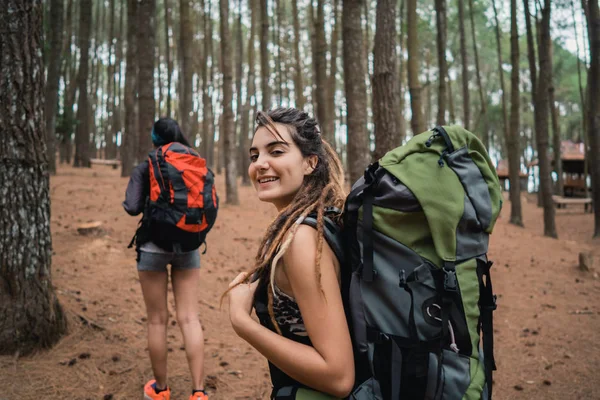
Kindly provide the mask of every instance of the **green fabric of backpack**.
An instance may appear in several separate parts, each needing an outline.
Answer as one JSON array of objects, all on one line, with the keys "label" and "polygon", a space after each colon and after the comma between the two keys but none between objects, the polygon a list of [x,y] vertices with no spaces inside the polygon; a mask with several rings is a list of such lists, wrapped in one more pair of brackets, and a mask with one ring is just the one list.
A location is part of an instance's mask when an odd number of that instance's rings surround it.
[{"label": "green fabric of backpack", "polygon": [[430,131],[417,135],[404,145],[390,151],[377,162],[368,167],[363,178],[356,182],[347,200],[344,212],[344,243],[347,267],[342,284],[354,342],[357,370],[357,385],[350,398],[355,400],[392,399],[453,399],[462,400],[491,399],[492,372],[494,368],[492,311],[496,308],[489,272],[492,263],[487,259],[488,241],[502,206],[502,195],[495,169],[482,143],[475,135],[459,126],[439,126]]}]

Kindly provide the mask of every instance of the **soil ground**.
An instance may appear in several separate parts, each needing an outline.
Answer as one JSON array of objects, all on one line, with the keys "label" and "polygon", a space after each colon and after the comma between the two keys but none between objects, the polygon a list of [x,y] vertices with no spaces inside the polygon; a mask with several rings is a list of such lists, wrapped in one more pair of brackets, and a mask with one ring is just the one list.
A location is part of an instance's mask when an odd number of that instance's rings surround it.
[{"label": "soil ground", "polygon": [[[91,169],[59,168],[57,176],[51,178],[53,258],[52,279],[60,300],[69,317],[69,333],[52,349],[25,357],[0,357],[0,400],[67,399],[140,399],[143,385],[152,376],[146,346],[145,311],[135,267],[135,251],[127,248],[138,220],[125,214],[121,205],[128,179],[119,177],[119,171],[105,166],[95,166]],[[510,205],[507,201],[491,240],[489,256],[495,261],[492,278],[499,305],[495,317],[495,351],[498,369],[494,376],[494,399],[600,399],[600,281],[596,271],[583,272],[577,268],[579,252],[593,252],[597,272],[600,268],[600,240],[592,240],[593,218],[579,206],[558,210],[556,218],[559,240],[543,237],[542,210],[536,206],[534,196],[523,195],[524,229],[508,224]],[[262,233],[275,213],[273,206],[259,202],[252,187],[239,187],[240,206],[225,206],[223,175],[216,180],[222,200],[218,221],[208,238],[208,251],[202,257],[199,315],[205,330],[206,375],[211,400],[266,399],[270,391],[266,361],[231,330],[226,309],[219,309],[219,298],[233,277],[250,267]],[[188,399],[190,384],[181,334],[173,318],[169,325],[169,378],[173,399]],[[104,233],[82,237],[75,227],[89,221],[103,221]],[[171,292],[169,299],[170,313],[175,316]]]}]

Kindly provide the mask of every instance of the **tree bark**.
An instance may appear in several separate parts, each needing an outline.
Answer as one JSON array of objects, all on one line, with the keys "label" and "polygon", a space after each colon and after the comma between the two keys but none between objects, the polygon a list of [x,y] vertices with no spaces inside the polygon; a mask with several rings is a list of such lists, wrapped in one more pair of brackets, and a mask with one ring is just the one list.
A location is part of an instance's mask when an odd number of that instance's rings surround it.
[{"label": "tree bark", "polygon": [[327,126],[327,120],[329,117],[327,107],[327,65],[326,61],[327,45],[324,26],[324,0],[318,0],[316,18],[314,21],[315,42],[315,46],[313,50],[313,60],[315,71],[316,107],[316,118],[321,128],[324,139],[329,143],[334,145],[333,140],[333,132],[326,132],[323,128]]},{"label": "tree bark", "polygon": [[152,147],[151,137],[151,133],[155,117],[154,74],[155,42],[156,33],[155,28],[155,20],[156,0],[141,0],[138,5],[138,15],[137,38],[136,47],[138,59],[138,81],[137,81],[139,101],[138,122],[138,137],[137,162],[144,160]]},{"label": "tree bark", "polygon": [[326,109],[328,113],[325,123],[326,123],[324,131],[326,140],[331,144],[334,149],[336,148],[335,133],[336,110],[335,105],[335,99],[337,83],[337,64],[338,58],[339,36],[340,27],[339,18],[339,0],[333,0],[332,5],[334,9],[333,12],[333,24],[330,47],[330,63],[329,74],[327,78],[326,105]]},{"label": "tree bark", "polygon": [[250,121],[250,114],[253,103],[256,108],[256,96],[255,92],[256,88],[255,79],[255,41],[257,14],[256,0],[249,0],[248,8],[251,14],[250,18],[251,22],[247,48],[248,50],[248,71],[247,82],[246,99],[242,116],[241,127],[242,144],[241,144],[244,155],[242,165],[242,185],[249,186],[251,182],[247,173],[250,161],[248,153],[249,144],[249,136],[251,132]]},{"label": "tree bark", "polygon": [[[471,27],[474,57],[477,83],[480,105],[481,108],[480,113],[475,123],[472,127],[473,130],[479,132],[480,123],[483,121],[483,126],[487,128],[487,100],[484,95],[484,91],[481,76],[477,43],[476,38],[475,25],[473,7],[473,0],[469,0],[469,8]],[[489,152],[489,141],[487,131],[485,128],[480,136]]]},{"label": "tree bark", "polygon": [[548,52],[549,58],[550,71],[548,95],[553,137],[553,150],[554,170],[557,175],[557,180],[555,190],[556,194],[563,196],[564,194],[564,185],[563,172],[561,148],[561,140],[562,142],[560,127],[558,117],[558,108],[555,101],[555,93],[553,73],[553,45],[550,40]]},{"label": "tree bark", "polygon": [[[236,141],[234,141],[234,146],[238,159],[237,165],[241,166],[237,170],[239,176],[246,175],[242,167],[245,158],[247,158],[247,152],[246,145],[243,141],[243,133],[241,130],[241,122],[243,111],[245,107],[242,103],[242,86],[244,50],[242,30],[242,1],[238,0],[237,9],[236,38],[236,80],[235,84],[236,90],[236,114],[234,132],[236,137]],[[240,145],[236,146],[236,142]]]},{"label": "tree bark", "polygon": [[411,99],[411,108],[412,112],[411,127],[414,135],[426,131],[426,125],[424,119],[422,101],[422,87],[419,81],[419,53],[420,51],[418,39],[418,19],[416,9],[416,0],[407,0],[407,12],[408,36],[407,40],[408,60],[408,73],[409,87]]},{"label": "tree bark", "polygon": [[437,35],[436,37],[437,41],[438,71],[438,107],[436,120],[436,124],[443,125],[447,122],[445,116],[446,110],[446,98],[447,94],[446,87],[447,65],[446,56],[447,28],[446,7],[446,0],[435,0]]},{"label": "tree bark", "polygon": [[[468,86],[470,78],[469,79],[467,50],[466,37],[464,25],[465,18],[464,13],[464,0],[458,0],[459,29],[460,35],[460,48],[462,68],[462,80],[463,120],[463,125],[465,129],[470,130],[470,118],[471,120],[470,109],[469,88]],[[504,89],[503,91],[503,99],[504,97]],[[504,121],[506,125],[506,117]]]},{"label": "tree bark", "polygon": [[170,17],[171,13],[169,7],[169,0],[164,0],[165,18],[165,50],[167,73],[167,86],[166,109],[166,116],[171,117],[171,112],[172,94],[171,90],[172,82],[172,75],[173,65],[171,57],[170,32]]},{"label": "tree bark", "polygon": [[347,157],[350,182],[354,182],[363,175],[363,171],[369,161],[369,143],[366,124],[366,86],[364,78],[365,74],[365,64],[361,52],[356,50],[363,48],[363,41],[361,21],[362,0],[343,0],[342,18],[344,81],[347,106]]},{"label": "tree bark", "polygon": [[180,0],[180,25],[179,48],[181,55],[180,76],[179,111],[180,125],[183,131],[186,135],[190,135],[190,124],[192,108],[193,72],[192,46],[193,40],[193,35],[190,5],[189,0]]},{"label": "tree bark", "polygon": [[50,3],[50,21],[49,23],[52,27],[49,40],[48,69],[45,96],[45,129],[47,137],[48,161],[48,167],[50,175],[56,175],[56,117],[58,98],[58,86],[60,78],[61,55],[63,36],[63,0],[52,0]]},{"label": "tree bark", "polygon": [[506,138],[508,135],[508,128],[507,103],[505,86],[504,79],[504,72],[502,67],[503,63],[502,58],[502,54],[501,37],[499,24],[496,5],[496,1],[492,0],[495,22],[495,29],[497,46],[498,64],[498,68],[500,80],[500,84],[502,93],[503,133],[502,138]]},{"label": "tree bark", "polygon": [[77,114],[78,121],[75,140],[76,144],[74,163],[74,167],[91,167],[89,154],[90,132],[89,126],[90,118],[90,112],[88,98],[88,87],[87,83],[89,64],[89,54],[91,27],[92,21],[92,4],[91,0],[81,0],[80,7],[79,47],[81,52],[80,59],[80,66],[77,80],[78,84],[79,96]]},{"label": "tree bark", "polygon": [[111,117],[115,111],[114,92],[116,90],[115,86],[116,78],[115,80],[116,58],[115,56],[115,62],[112,61],[112,55],[115,54],[115,45],[114,41],[115,33],[115,6],[116,0],[110,0],[109,45],[109,53],[107,77],[107,83],[108,87],[107,92],[107,114],[105,134],[105,159],[114,159],[116,156],[116,146],[115,139],[116,131],[113,125]]},{"label": "tree bark", "polygon": [[222,62],[221,68],[223,76],[223,117],[224,135],[220,138],[223,142],[222,150],[226,159],[226,203],[233,205],[239,204],[237,189],[237,161],[235,143],[235,137],[232,105],[233,89],[232,90],[233,82],[231,61],[232,53],[230,44],[228,14],[229,14],[229,0],[220,0],[220,23]]},{"label": "tree bark", "polygon": [[76,88],[76,69],[72,67],[72,62],[71,48],[73,37],[73,1],[69,0],[66,11],[65,23],[66,29],[66,34],[62,52],[64,60],[63,77],[66,87],[63,96],[63,112],[60,119],[57,123],[56,128],[59,134],[60,139],[59,148],[59,160],[61,164],[64,163],[70,164],[71,160],[71,145],[72,141],[71,137],[74,129],[73,105],[75,100]]},{"label": "tree bark", "polygon": [[511,0],[511,63],[512,67],[511,80],[511,110],[509,135],[506,137],[507,147],[507,153],[509,170],[511,210],[510,223],[519,226],[523,226],[521,201],[520,198],[520,152],[519,148],[520,116],[519,63],[519,41],[517,21],[517,8],[516,4],[517,0]]},{"label": "tree bark", "polygon": [[375,129],[375,149],[373,159],[379,159],[388,151],[398,146],[397,137],[397,116],[396,112],[398,105],[397,93],[396,44],[396,0],[378,0],[376,14],[376,27],[374,51],[373,98],[373,117]]},{"label": "tree bark", "polygon": [[269,55],[268,51],[269,35],[269,25],[267,4],[268,0],[260,0],[261,20],[261,36],[260,45],[261,81],[262,103],[263,112],[269,110],[271,106],[270,72],[269,65]]},{"label": "tree bark", "polygon": [[406,81],[406,70],[404,66],[405,36],[404,31],[405,24],[404,15],[405,1],[401,0],[398,15],[399,13],[399,27],[400,25],[399,41],[400,51],[398,59],[399,63],[398,74],[398,86],[397,84],[398,98],[397,122],[398,130],[398,142],[402,143],[406,135],[406,122],[404,114],[405,101],[404,98],[404,84]]},{"label": "tree bark", "polygon": [[589,46],[590,52],[590,66],[587,77],[588,101],[589,105],[587,109],[588,113],[587,118],[588,135],[590,146],[589,152],[590,160],[590,168],[592,184],[592,197],[594,213],[594,237],[600,237],[600,12],[597,1],[591,0],[587,2],[588,4],[587,21]]},{"label": "tree bark", "polygon": [[296,108],[303,109],[305,104],[305,98],[303,93],[304,87],[302,66],[302,62],[300,52],[300,26],[298,8],[298,0],[292,0],[293,23],[294,29],[294,43],[295,65],[294,81],[295,85],[294,90],[296,98]]},{"label": "tree bark", "polygon": [[28,354],[35,350],[49,347],[56,343],[66,331],[66,320],[53,288],[51,277],[52,245],[50,226],[50,202],[49,177],[44,118],[44,74],[42,55],[42,29],[43,7],[41,1],[7,0],[0,9],[0,26],[7,27],[0,36],[0,131],[0,217],[0,312],[0,354]]},{"label": "tree bark", "polygon": [[137,12],[137,0],[127,0],[127,44],[125,82],[124,96],[125,114],[125,133],[123,137],[123,141],[121,153],[122,164],[121,177],[128,177],[137,161],[137,145],[138,141],[137,118],[137,82],[138,78],[137,67],[137,36],[136,38],[137,26],[136,18]]},{"label": "tree bark", "polygon": [[555,211],[552,199],[552,184],[550,160],[548,153],[548,90],[550,82],[550,70],[551,66],[548,52],[550,43],[550,28],[551,0],[545,0],[545,5],[542,11],[542,17],[540,25],[540,44],[538,47],[540,69],[535,104],[535,126],[539,165],[540,190],[544,212],[544,235],[555,238],[557,237],[555,222]]}]

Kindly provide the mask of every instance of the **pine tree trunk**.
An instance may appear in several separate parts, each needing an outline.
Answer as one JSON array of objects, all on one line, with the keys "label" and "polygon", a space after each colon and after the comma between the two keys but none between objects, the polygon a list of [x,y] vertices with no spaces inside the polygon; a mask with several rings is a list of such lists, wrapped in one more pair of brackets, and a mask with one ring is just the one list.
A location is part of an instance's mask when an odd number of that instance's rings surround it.
[{"label": "pine tree trunk", "polygon": [[202,0],[202,9],[205,10],[204,17],[204,53],[207,60],[210,60],[210,66],[206,66],[203,71],[204,74],[202,78],[203,82],[203,131],[206,136],[206,141],[205,156],[207,163],[210,168],[214,168],[214,148],[215,132],[214,115],[212,103],[212,99],[210,93],[214,90],[212,80],[215,62],[212,46],[212,34],[213,30],[212,21],[210,17],[211,11],[211,0],[208,0],[208,8],[206,11],[204,5],[204,0]]},{"label": "pine tree trunk", "polygon": [[303,109],[305,104],[305,98],[303,93],[304,87],[302,66],[302,62],[300,52],[300,26],[298,8],[298,0],[292,0],[293,25],[294,29],[294,58],[295,56],[294,90],[296,98],[296,108]]},{"label": "pine tree trunk", "polygon": [[369,152],[366,122],[366,87],[364,78],[365,74],[365,64],[361,52],[356,50],[363,48],[363,42],[361,22],[361,0],[344,0],[342,18],[344,82],[347,106],[347,157],[350,182],[354,182],[363,175],[363,171],[369,161]]},{"label": "pine tree trunk", "polygon": [[558,108],[555,101],[555,93],[553,73],[553,45],[550,41],[548,50],[549,56],[549,64],[551,68],[549,72],[550,75],[549,80],[550,87],[548,92],[553,136],[553,156],[554,170],[557,175],[557,180],[555,189],[555,193],[563,197],[564,194],[564,185],[563,172],[561,148],[561,136],[560,127],[558,119]]},{"label": "pine tree trunk", "polygon": [[[473,7],[473,0],[469,0],[469,10],[471,26],[471,32],[473,47],[476,75],[480,105],[481,109],[476,121],[472,128],[481,137],[484,144],[489,152],[489,141],[486,129],[481,130],[479,129],[481,121],[483,121],[483,126],[487,128],[487,101],[484,95],[484,91],[481,76],[478,51],[476,37],[474,16]],[[480,130],[484,133],[479,134]]]},{"label": "pine tree trunk", "polygon": [[323,128],[328,126],[327,121],[330,117],[327,108],[327,92],[328,88],[327,81],[327,64],[326,60],[327,44],[325,36],[324,21],[324,0],[318,0],[317,5],[317,14],[314,22],[315,40],[315,47],[313,53],[313,59],[315,70],[316,106],[316,118],[322,130],[323,137],[328,143],[333,144],[333,132],[327,132]]},{"label": "pine tree trunk", "polygon": [[49,40],[49,47],[47,81],[45,95],[45,129],[47,137],[48,161],[48,167],[50,175],[55,175],[56,171],[56,118],[58,98],[58,88],[60,77],[61,55],[63,36],[63,0],[52,0],[50,3],[50,21],[49,23],[52,27]]},{"label": "pine tree trunk", "polygon": [[[116,0],[110,0],[110,14],[109,37],[109,61],[107,76],[107,82],[108,86],[107,93],[107,116],[105,134],[105,141],[106,145],[105,150],[105,159],[114,159],[116,156],[116,145],[115,141],[116,131],[110,116],[115,112],[114,93],[116,89],[115,68],[116,70],[116,52],[114,40],[115,34],[115,6]],[[115,54],[115,63],[112,62],[112,55]]]},{"label": "pine tree trunk", "polygon": [[419,53],[420,51],[418,39],[418,31],[417,27],[418,21],[416,9],[416,0],[407,0],[407,14],[408,36],[407,40],[408,60],[408,75],[412,114],[411,123],[411,128],[414,136],[425,131],[426,127],[424,119],[422,101],[422,87],[419,81]]},{"label": "pine tree trunk", "polygon": [[587,82],[588,94],[588,103],[589,101],[587,120],[588,134],[590,146],[589,154],[590,158],[590,168],[592,183],[592,195],[594,214],[594,237],[600,237],[600,12],[597,1],[591,0],[588,4],[587,20],[590,55],[590,67],[588,71],[588,78]]},{"label": "pine tree trunk", "polygon": [[192,49],[193,34],[190,5],[189,0],[180,0],[180,25],[179,48],[181,55],[180,75],[179,110],[180,125],[184,134],[190,135],[190,115],[192,111],[193,68]]},{"label": "pine tree trunk", "polygon": [[399,24],[400,28],[399,39],[400,52],[398,58],[399,62],[398,75],[398,108],[397,112],[398,138],[398,142],[402,143],[406,135],[406,122],[404,114],[405,101],[404,98],[404,84],[406,81],[406,70],[404,66],[405,36],[404,31],[405,24],[404,15],[405,1],[401,0],[399,11]]},{"label": "pine tree trunk", "polygon": [[510,193],[511,210],[510,223],[519,226],[523,226],[520,193],[520,149],[519,151],[520,115],[519,64],[519,42],[517,22],[517,8],[516,4],[517,0],[511,0],[511,63],[512,67],[511,80],[511,110],[509,135],[506,138],[509,169]]},{"label": "pine tree trunk", "polygon": [[256,106],[255,64],[255,41],[257,14],[256,0],[249,0],[248,9],[251,14],[250,18],[251,22],[247,48],[248,50],[248,70],[247,83],[246,98],[243,111],[241,125],[242,149],[244,153],[243,161],[241,165],[242,172],[242,185],[249,186],[251,182],[247,173],[250,161],[247,151],[249,147],[249,134],[251,133],[250,122],[250,113],[253,102]]},{"label": "pine tree trunk", "polygon": [[54,345],[66,331],[66,320],[55,293],[51,278],[52,244],[50,228],[50,195],[44,114],[44,79],[42,53],[42,28],[43,8],[41,1],[7,0],[0,9],[0,26],[7,27],[0,36],[0,98],[0,192],[0,279],[2,285],[0,292],[0,354],[21,355]]},{"label": "pine tree trunk", "polygon": [[339,33],[340,29],[339,16],[339,0],[333,0],[332,5],[333,9],[333,24],[330,47],[330,63],[329,74],[327,78],[326,105],[326,109],[328,113],[327,117],[325,121],[326,125],[324,131],[326,139],[336,149],[335,136],[335,124],[336,118],[335,109],[335,98],[337,82],[337,68],[339,41]]},{"label": "pine tree trunk", "polygon": [[[464,11],[464,0],[458,0],[458,14],[460,38],[460,46],[462,74],[461,78],[462,82],[463,117],[463,125],[465,129],[469,130],[471,117],[470,112],[469,90],[468,86],[470,78],[468,71],[468,63],[467,50],[466,37],[464,25],[465,18]],[[507,123],[506,118],[503,122]],[[503,98],[505,93],[503,89]]]},{"label": "pine tree trunk", "polygon": [[220,138],[223,142],[222,150],[226,159],[226,203],[233,205],[239,204],[237,189],[237,163],[234,126],[232,104],[233,94],[232,59],[232,52],[230,44],[229,25],[228,19],[229,9],[229,0],[220,0],[220,25],[222,61],[221,69],[223,76],[223,117],[224,135]]},{"label": "pine tree trunk", "polygon": [[498,68],[500,80],[500,84],[502,93],[502,99],[503,133],[502,138],[506,138],[508,135],[508,128],[507,103],[503,68],[501,40],[500,29],[498,20],[496,4],[496,0],[492,0],[493,7],[495,20],[495,29],[497,46],[498,64]]},{"label": "pine tree trunk", "polygon": [[439,83],[438,86],[438,107],[436,120],[436,124],[443,125],[447,122],[445,116],[446,110],[446,100],[447,96],[446,85],[447,68],[446,53],[447,31],[446,4],[446,0],[435,0],[437,34],[437,36],[438,76]]},{"label": "pine tree trunk", "polygon": [[[119,27],[115,41],[115,60],[116,68],[113,80],[113,84],[114,90],[113,99],[112,130],[115,135],[115,158],[120,159],[120,150],[117,145],[117,138],[120,137],[122,146],[123,133],[122,126],[122,105],[121,88],[123,76],[122,71],[123,49],[124,16],[126,9],[125,4],[127,0],[120,0]],[[120,106],[116,106],[117,102]]]},{"label": "pine tree trunk", "polygon": [[[236,90],[236,114],[234,131],[236,139],[233,144],[238,160],[237,165],[241,167],[237,169],[239,177],[246,174],[242,167],[244,158],[247,158],[247,151],[246,144],[242,143],[243,139],[243,133],[241,130],[241,124],[242,114],[245,107],[242,103],[242,83],[244,50],[242,30],[242,1],[238,0],[237,11],[236,38],[236,80],[235,84]],[[236,142],[240,145],[236,146]]]},{"label": "pine tree trunk", "polygon": [[155,42],[155,18],[156,0],[141,0],[138,5],[138,15],[137,38],[136,44],[138,68],[138,81],[137,81],[139,101],[138,122],[138,135],[137,162],[144,160],[152,147],[151,137],[151,133],[155,117],[154,76]]},{"label": "pine tree trunk", "polygon": [[261,13],[261,36],[260,45],[261,81],[262,103],[263,112],[269,110],[271,106],[271,100],[270,77],[268,44],[269,42],[269,23],[267,5],[268,0],[259,0]]},{"label": "pine tree trunk", "polygon": [[89,125],[90,117],[90,109],[88,99],[88,84],[89,55],[90,39],[92,20],[92,0],[81,0],[80,7],[79,46],[81,53],[77,87],[78,85],[79,96],[77,114],[78,125],[77,126],[75,140],[76,144],[74,162],[74,167],[91,167],[89,154],[90,134],[90,129]]},{"label": "pine tree trunk", "polygon": [[542,10],[542,17],[540,27],[540,45],[538,48],[540,70],[535,103],[535,124],[537,147],[538,151],[540,188],[541,195],[544,212],[544,235],[555,238],[557,237],[555,222],[555,211],[552,199],[552,187],[551,168],[548,150],[549,139],[548,118],[548,90],[550,82],[550,60],[548,52],[550,41],[550,30],[551,0],[546,0],[544,8]]},{"label": "pine tree trunk", "polygon": [[396,112],[398,105],[396,83],[397,85],[396,48],[396,0],[381,0],[377,2],[376,17],[376,27],[374,51],[373,98],[373,117],[375,128],[375,149],[373,159],[379,159],[388,151],[398,146],[397,139],[397,116]]},{"label": "pine tree trunk", "polygon": [[137,0],[127,0],[127,44],[125,82],[124,96],[125,114],[125,133],[123,137],[123,143],[121,152],[122,166],[121,177],[128,177],[137,161],[138,134],[137,125],[137,83],[138,79],[137,64]]},{"label": "pine tree trunk", "polygon": [[171,54],[170,35],[169,30],[171,25],[170,21],[170,17],[171,13],[168,0],[164,0],[165,17],[165,50],[167,73],[167,84],[166,107],[166,116],[171,118],[171,110],[172,96],[171,92],[172,80],[172,71],[173,67],[171,58]]}]

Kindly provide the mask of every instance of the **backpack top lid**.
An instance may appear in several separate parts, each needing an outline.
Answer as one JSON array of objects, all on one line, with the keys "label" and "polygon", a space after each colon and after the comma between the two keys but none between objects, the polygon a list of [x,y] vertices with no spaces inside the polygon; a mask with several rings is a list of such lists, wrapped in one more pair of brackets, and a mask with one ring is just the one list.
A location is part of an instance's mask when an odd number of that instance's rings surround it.
[{"label": "backpack top lid", "polygon": [[472,133],[459,126],[444,126],[416,135],[407,143],[386,153],[379,161],[379,165],[397,178],[410,189],[421,205],[428,222],[437,254],[444,261],[455,262],[468,257],[464,255],[457,257],[457,231],[460,225],[463,229],[466,224],[469,230],[479,231],[487,236],[492,231],[502,206],[502,193],[496,171],[482,142]]}]

